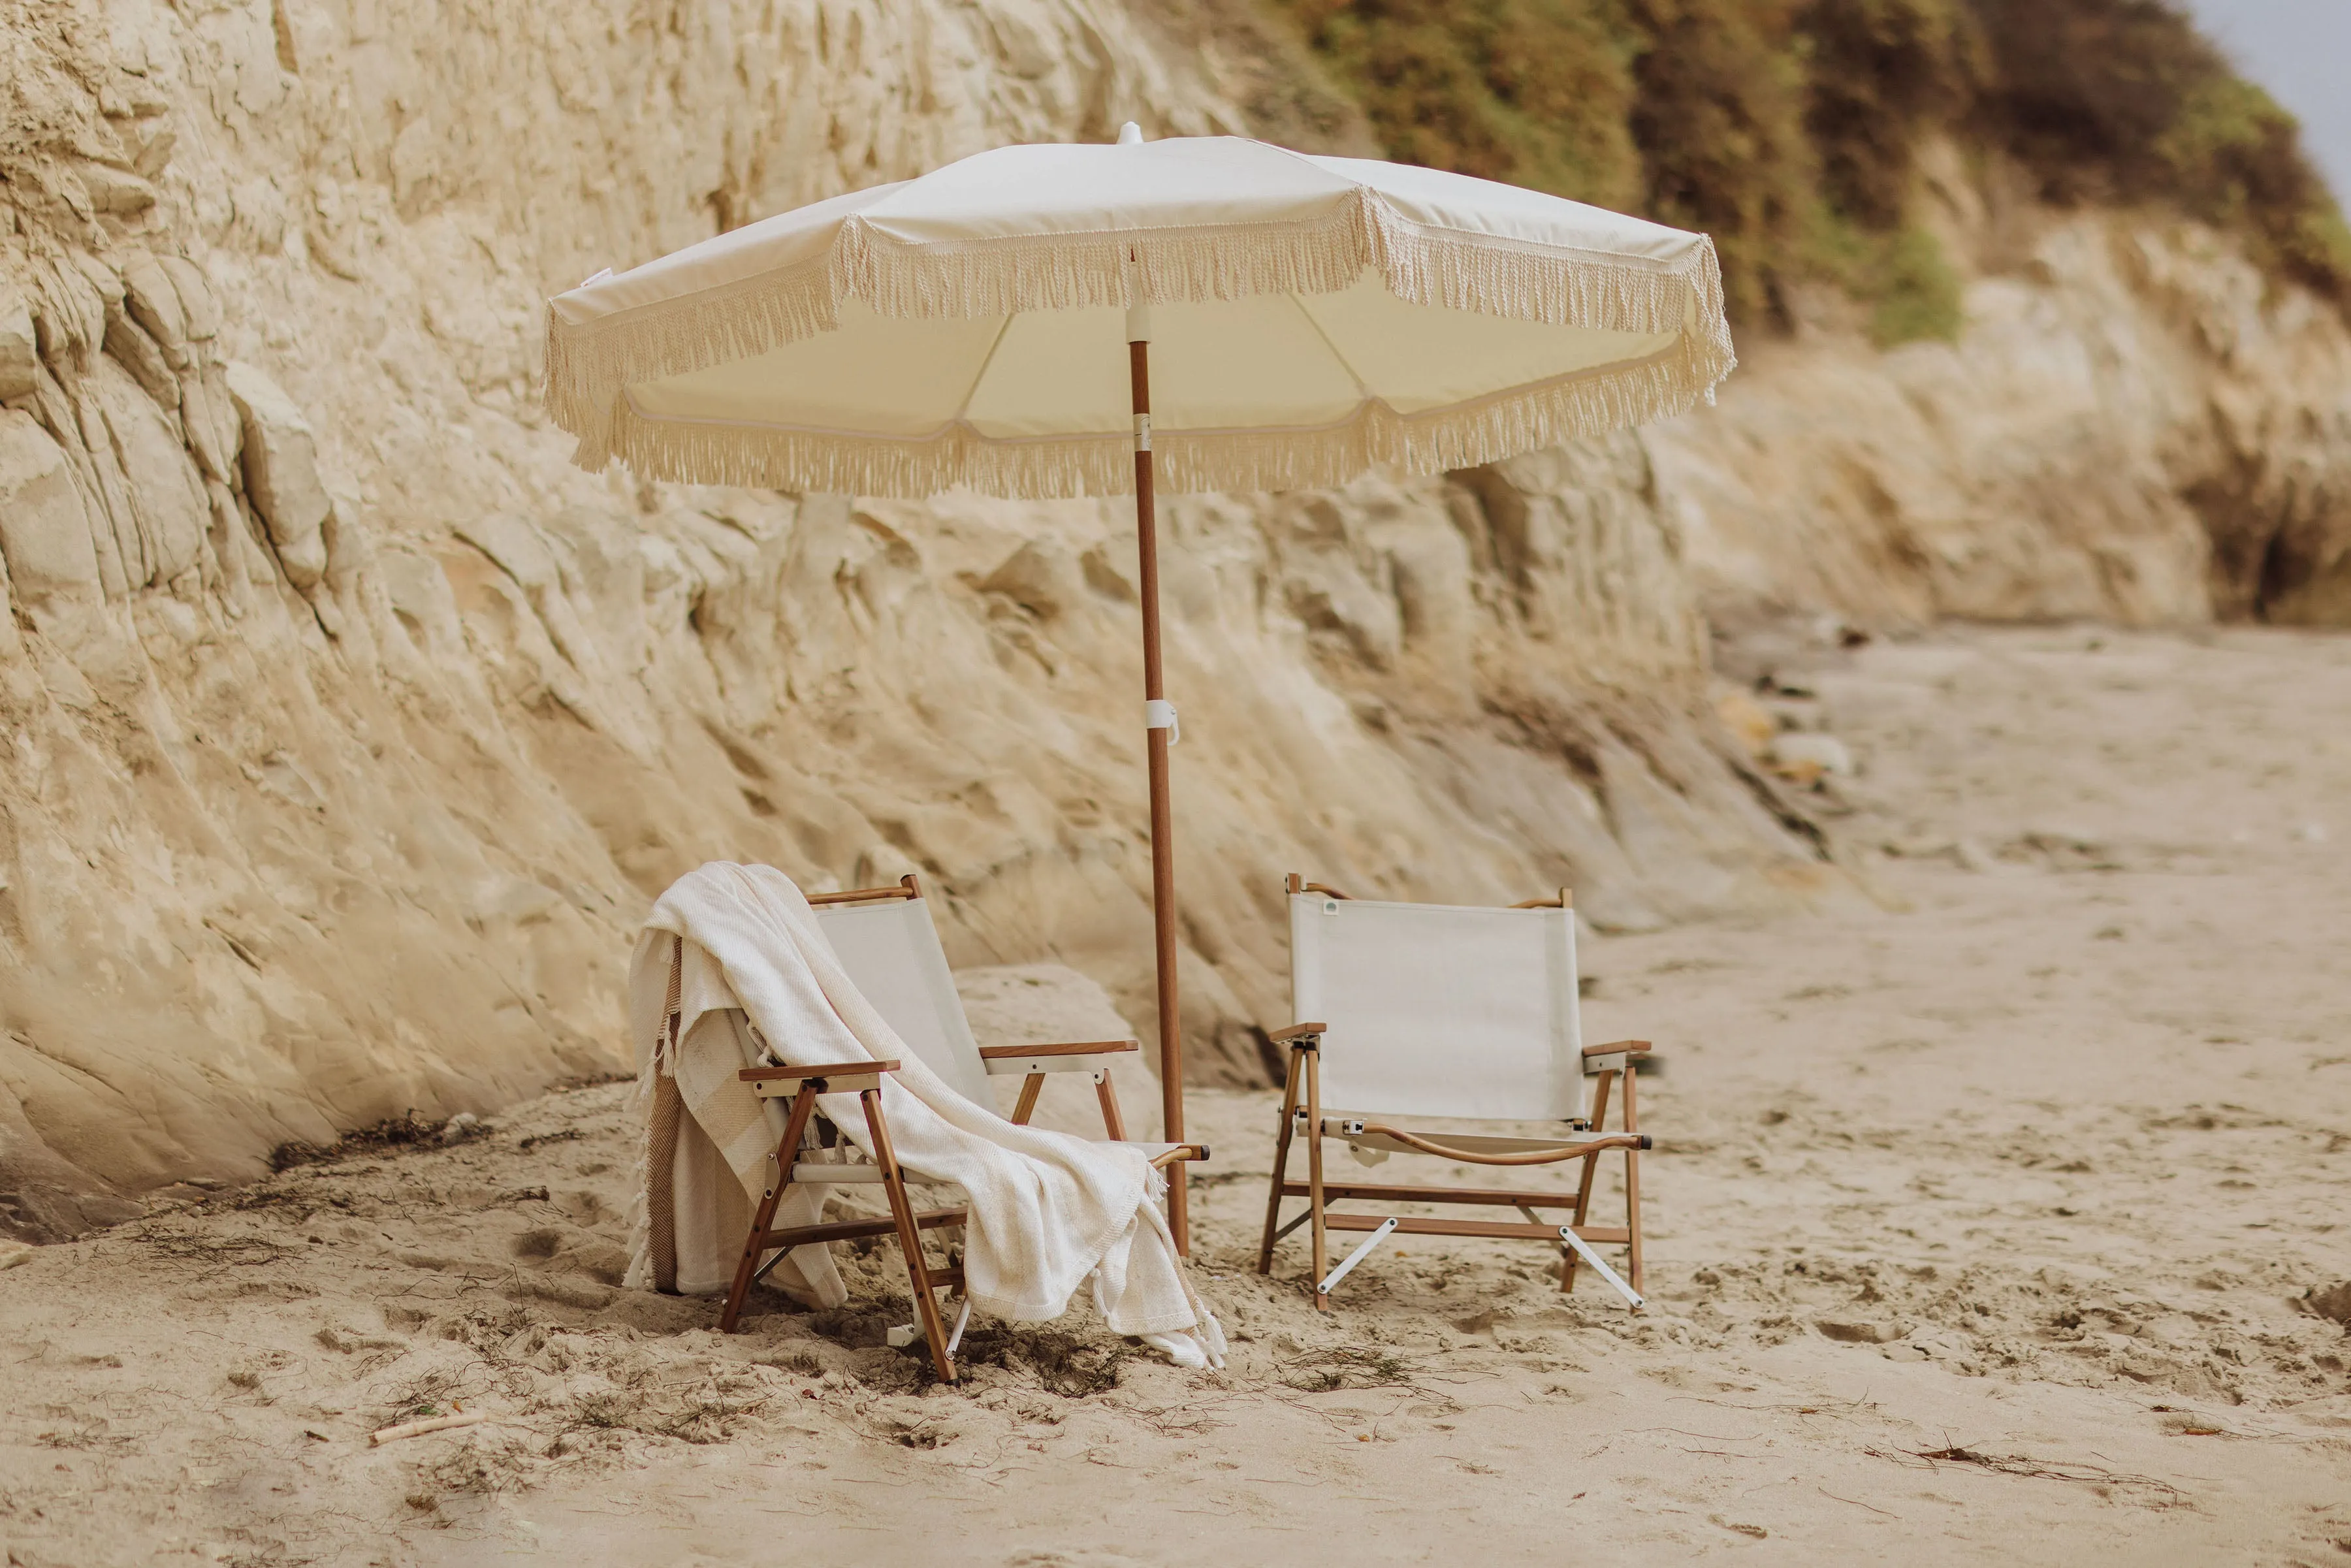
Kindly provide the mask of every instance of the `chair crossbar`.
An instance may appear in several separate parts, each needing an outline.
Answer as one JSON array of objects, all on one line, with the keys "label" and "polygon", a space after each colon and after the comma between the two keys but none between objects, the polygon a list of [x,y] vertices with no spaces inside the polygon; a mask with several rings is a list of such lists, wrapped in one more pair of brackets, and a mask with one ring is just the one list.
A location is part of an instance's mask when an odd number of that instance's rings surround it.
[{"label": "chair crossbar", "polygon": [[[768,1230],[761,1234],[760,1246],[785,1248],[895,1234],[897,1225],[894,1216],[872,1218],[835,1221]],[[961,1207],[916,1212],[912,1218],[917,1229],[932,1229],[965,1224],[968,1211]]]},{"label": "chair crossbar", "polygon": [[793,1165],[791,1177],[795,1183],[816,1185],[868,1185],[880,1183],[884,1179],[878,1167],[867,1163],[802,1161]]},{"label": "chair crossbar", "polygon": [[[1527,1239],[1558,1241],[1562,1227],[1540,1221],[1529,1223],[1458,1219],[1441,1216],[1397,1216],[1398,1230],[1402,1234],[1455,1236],[1468,1239]],[[1327,1229],[1355,1232],[1374,1228],[1390,1216],[1324,1212]],[[1568,1228],[1584,1240],[1597,1244],[1623,1244],[1630,1240],[1630,1231],[1624,1227],[1585,1225]]]},{"label": "chair crossbar", "polygon": [[[1577,1199],[1573,1190],[1542,1193],[1495,1189],[1439,1187],[1326,1181],[1321,1189],[1327,1203],[1350,1200],[1443,1204],[1463,1204],[1491,1207],[1573,1207]],[[1286,1180],[1281,1186],[1282,1197],[1311,1197],[1312,1190],[1309,1183]]]},{"label": "chair crossbar", "polygon": [[1512,1239],[1555,1239],[1558,1227],[1516,1222],[1468,1220],[1439,1217],[1364,1215],[1325,1212],[1324,1226],[1333,1231],[1359,1232],[1375,1230],[1392,1219],[1401,1234]]}]

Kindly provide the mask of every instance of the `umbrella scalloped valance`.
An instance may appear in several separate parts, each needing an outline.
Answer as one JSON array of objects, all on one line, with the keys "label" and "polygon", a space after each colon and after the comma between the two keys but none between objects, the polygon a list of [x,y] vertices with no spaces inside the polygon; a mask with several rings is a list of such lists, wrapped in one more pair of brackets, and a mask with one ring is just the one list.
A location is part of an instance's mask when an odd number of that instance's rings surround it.
[{"label": "umbrella scalloped valance", "polygon": [[1162,485],[1179,490],[1270,490],[1340,484],[1376,464],[1412,473],[1459,467],[1681,412],[1705,398],[1736,365],[1709,239],[1499,183],[1402,165],[1299,154],[1243,139],[1202,137],[1119,146],[1014,146],[756,223],[619,276],[604,275],[549,302],[547,402],[591,471],[615,457],[650,476],[815,491],[919,497],[958,486],[1003,496],[1123,495],[1134,487],[1134,432],[1123,369],[1126,307],[1145,303],[1157,313],[1153,442]]}]

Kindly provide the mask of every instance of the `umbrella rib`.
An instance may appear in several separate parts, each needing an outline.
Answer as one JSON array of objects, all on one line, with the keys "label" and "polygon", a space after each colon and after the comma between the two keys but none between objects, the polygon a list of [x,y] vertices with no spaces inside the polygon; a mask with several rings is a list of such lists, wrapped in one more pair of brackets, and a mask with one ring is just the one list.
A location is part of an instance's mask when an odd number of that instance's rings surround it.
[{"label": "umbrella rib", "polygon": [[1364,379],[1295,291],[1287,291],[1286,297],[1326,347],[1356,387],[1360,400],[1374,401],[1374,395]]},{"label": "umbrella rib", "polygon": [[949,424],[968,423],[971,402],[989,369],[1018,312],[1007,314],[958,405],[956,415]]}]

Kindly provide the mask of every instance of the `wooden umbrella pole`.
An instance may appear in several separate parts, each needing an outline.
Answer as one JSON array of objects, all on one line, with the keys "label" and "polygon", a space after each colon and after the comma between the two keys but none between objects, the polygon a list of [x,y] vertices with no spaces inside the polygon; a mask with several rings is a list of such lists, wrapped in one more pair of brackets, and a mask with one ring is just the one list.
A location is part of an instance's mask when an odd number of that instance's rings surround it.
[{"label": "wooden umbrella pole", "polygon": [[[1184,1142],[1185,1129],[1169,756],[1171,729],[1154,723],[1146,731],[1149,785],[1158,1014],[1165,1141]],[[1135,420],[1135,491],[1146,702],[1165,702],[1160,626],[1160,600],[1155,530],[1155,475],[1149,427],[1148,306],[1130,309],[1128,322],[1133,413]],[[1186,1166],[1179,1161],[1171,1167],[1168,1203],[1169,1226],[1178,1252],[1189,1256]]]}]

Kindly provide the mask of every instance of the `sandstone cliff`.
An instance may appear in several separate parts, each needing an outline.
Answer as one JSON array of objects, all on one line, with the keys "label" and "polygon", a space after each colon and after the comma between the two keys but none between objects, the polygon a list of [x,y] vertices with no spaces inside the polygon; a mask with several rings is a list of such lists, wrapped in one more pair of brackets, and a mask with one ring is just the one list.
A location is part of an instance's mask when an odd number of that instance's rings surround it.
[{"label": "sandstone cliff", "polygon": [[[0,1226],[47,1236],[125,1213],[144,1189],[256,1172],[270,1148],[402,1113],[488,1109],[554,1080],[614,1070],[621,959],[647,895],[703,858],[766,859],[818,885],[929,876],[959,965],[1059,959],[1095,976],[1147,1030],[1149,956],[1132,556],[1122,504],[875,503],[647,486],[576,472],[534,406],[540,298],[746,218],[1015,140],[1279,127],[1343,139],[1356,132],[1282,82],[1248,31],[1100,0],[810,0],[680,8],[469,2],[34,0],[0,19],[0,548],[8,613],[0,619]],[[1827,308],[1792,342],[1757,351],[1718,410],[1667,428],[1433,481],[1367,481],[1339,496],[1178,498],[1166,506],[1188,1034],[1204,1077],[1258,1075],[1259,1029],[1285,1020],[1279,877],[1291,868],[1373,890],[1485,900],[1568,883],[1604,928],[1851,894],[1804,818],[1711,718],[1707,620],[1802,610],[1890,628],[1941,614],[2346,617],[2351,345],[2336,318],[2259,279],[2218,241],[2156,216],[2053,219],[1953,172],[1940,199],[1979,268],[1959,343],[1875,355]]]},{"label": "sandstone cliff", "polygon": [[2270,284],[2239,250],[2207,229],[2152,212],[2054,214],[2022,199],[2001,169],[1971,168],[1946,143],[1926,159],[1925,214],[1971,273],[1959,340],[1869,350],[1840,299],[1813,298],[1792,343],[1743,343],[1744,370],[1711,413],[1654,433],[1650,444],[1710,613],[1721,621],[1771,609],[1829,607],[1863,624],[1899,627],[1943,615],[1989,619],[2111,618],[2139,624],[2253,616],[2296,624],[2351,624],[2351,337],[2335,309],[2304,292]]}]

